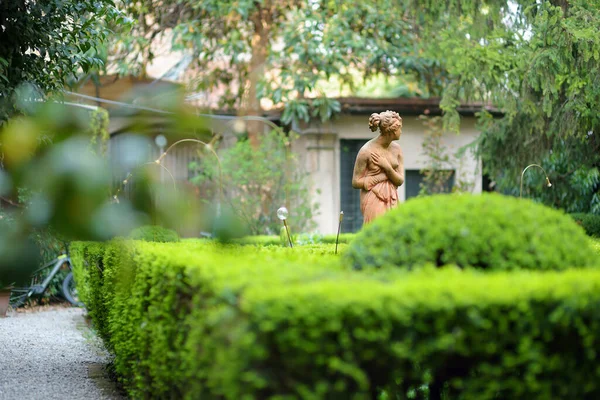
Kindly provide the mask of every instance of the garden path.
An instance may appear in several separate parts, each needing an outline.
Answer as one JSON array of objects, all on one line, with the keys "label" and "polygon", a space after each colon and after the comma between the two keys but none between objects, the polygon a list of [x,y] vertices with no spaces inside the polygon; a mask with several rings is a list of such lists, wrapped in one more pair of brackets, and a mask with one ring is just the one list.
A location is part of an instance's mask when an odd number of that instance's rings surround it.
[{"label": "garden path", "polygon": [[107,400],[122,399],[112,382],[108,379],[105,367],[109,360],[109,355],[98,338],[88,327],[84,318],[85,310],[78,308],[56,307],[48,310],[28,312],[9,312],[7,318],[0,318],[0,400],[58,399],[62,400],[93,399]]}]

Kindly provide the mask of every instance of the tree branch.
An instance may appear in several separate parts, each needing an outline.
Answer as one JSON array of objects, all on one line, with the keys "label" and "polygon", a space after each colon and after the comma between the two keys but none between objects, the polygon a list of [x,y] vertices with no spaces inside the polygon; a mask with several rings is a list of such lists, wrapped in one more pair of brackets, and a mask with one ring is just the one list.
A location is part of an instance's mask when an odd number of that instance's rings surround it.
[{"label": "tree branch", "polygon": [[24,205],[22,204],[16,203],[10,199],[3,196],[0,196],[0,200],[1,200],[11,205],[12,206],[20,208],[24,208]]}]

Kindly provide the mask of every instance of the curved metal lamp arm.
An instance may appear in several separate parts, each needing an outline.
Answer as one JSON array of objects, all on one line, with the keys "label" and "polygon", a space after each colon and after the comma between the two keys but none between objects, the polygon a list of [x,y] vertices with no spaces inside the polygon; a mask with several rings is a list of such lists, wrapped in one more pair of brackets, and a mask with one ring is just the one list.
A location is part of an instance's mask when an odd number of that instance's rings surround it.
[{"label": "curved metal lamp arm", "polygon": [[221,203],[223,200],[223,185],[222,170],[221,161],[218,155],[214,149],[211,143],[207,143],[201,140],[197,139],[182,139],[175,142],[160,156],[159,160],[161,160],[167,153],[170,150],[175,146],[181,143],[186,142],[193,142],[204,145],[208,149],[209,149],[216,159],[217,161],[219,172],[219,199]]},{"label": "curved metal lamp arm", "polygon": [[155,161],[154,162],[150,162],[143,164],[146,165],[157,165],[161,167],[170,175],[173,185],[174,189],[177,190],[176,182],[174,177],[168,168],[167,168],[159,162]]},{"label": "curved metal lamp arm", "polygon": [[[224,198],[223,191],[223,182],[221,160],[212,146],[212,140],[210,144],[197,139],[182,139],[172,144],[161,154],[157,160],[145,164],[157,164],[168,172],[175,185],[175,180],[172,174],[165,166],[161,164],[162,160],[173,147],[183,142],[195,142],[203,145],[211,151],[217,160],[219,171],[219,192],[220,202],[223,202]],[[284,134],[283,129],[272,121],[260,116],[224,116],[204,114],[198,114],[198,116],[207,117],[219,120],[227,120],[226,125],[232,124],[239,120],[254,121],[262,122],[269,126],[273,129],[278,131],[280,134]],[[118,203],[118,196],[133,174],[130,171],[122,182],[122,186],[119,187],[113,197],[114,201]],[[112,102],[136,108],[168,114],[172,114],[171,112],[141,107],[123,103]],[[112,101],[97,98],[94,98],[97,100],[110,103]],[[85,97],[90,97],[88,96],[67,92],[70,94]]]},{"label": "curved metal lamp arm", "polygon": [[[177,141],[170,146],[160,155],[158,159],[152,162],[144,163],[144,165],[157,165],[167,171],[170,176],[173,183],[174,188],[176,191],[176,184],[175,179],[170,170],[163,165],[162,162],[163,159],[172,148],[181,143],[186,142],[194,142],[203,145],[210,150],[215,157],[216,158],[219,170],[219,199],[221,203],[223,200],[223,187],[222,172],[221,163],[220,159],[210,143],[207,143],[198,139],[182,139]],[[134,175],[130,172],[122,183],[123,186],[127,184],[129,179]],[[117,191],[113,197],[114,201],[118,202],[118,196],[121,190],[120,186]]]},{"label": "curved metal lamp arm", "polygon": [[545,175],[546,181],[548,187],[551,187],[552,185],[549,179],[548,175],[544,169],[544,168],[537,164],[531,164],[529,165],[523,169],[520,180],[520,196],[518,197],[522,198],[523,180],[524,173],[531,167],[537,167],[541,169]]}]

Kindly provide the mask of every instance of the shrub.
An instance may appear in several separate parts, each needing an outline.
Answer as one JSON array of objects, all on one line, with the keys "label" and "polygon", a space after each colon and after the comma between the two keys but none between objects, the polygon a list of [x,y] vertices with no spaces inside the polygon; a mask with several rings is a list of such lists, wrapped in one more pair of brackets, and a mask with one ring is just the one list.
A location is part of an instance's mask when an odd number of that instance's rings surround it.
[{"label": "shrub", "polygon": [[[354,233],[341,233],[339,236],[339,243],[349,243],[355,238],[356,234]],[[335,243],[336,239],[336,235],[334,234],[323,235],[322,243]]]},{"label": "shrub", "polygon": [[434,399],[443,391],[447,398],[479,399],[594,398],[600,394],[600,372],[595,361],[600,342],[595,333],[600,327],[600,271],[583,269],[579,271],[555,272],[497,272],[486,274],[448,270],[421,274],[390,283],[371,281],[325,280],[310,284],[272,288],[267,291],[253,286],[243,294],[239,313],[245,318],[228,331],[222,330],[204,338],[197,347],[225,345],[228,332],[235,331],[237,340],[224,350],[209,370],[220,378],[215,385],[226,398],[268,398],[276,395],[300,398],[366,398],[375,385],[386,390],[389,398],[407,398],[407,394],[425,385]]},{"label": "shrub", "polygon": [[[196,355],[182,356],[183,337],[191,333],[188,323],[200,327],[206,322],[203,316],[198,322],[190,321],[190,299],[202,298],[208,302],[202,308],[218,304],[225,299],[233,302],[239,291],[251,282],[279,284],[330,274],[339,267],[325,267],[339,258],[295,251],[280,247],[252,248],[230,245],[222,245],[200,240],[191,240],[176,244],[149,244],[116,240],[105,245],[90,243],[77,243],[73,245],[76,279],[87,287],[85,298],[91,316],[101,335],[116,356],[115,366],[132,393],[146,393],[149,388],[163,394],[184,384],[178,380],[187,376],[186,371],[173,372],[173,368]],[[153,384],[145,380],[151,377]],[[214,295],[219,300],[211,300]]]},{"label": "shrub", "polygon": [[224,195],[231,209],[235,211],[244,223],[248,231],[253,234],[278,233],[282,222],[276,216],[277,209],[286,203],[290,211],[289,219],[297,230],[307,230],[314,226],[312,219],[313,213],[318,210],[318,205],[312,202],[308,182],[308,174],[303,171],[294,153],[289,149],[291,137],[274,130],[259,136],[259,149],[255,148],[249,141],[240,137],[233,146],[219,150],[220,163],[216,163],[213,154],[208,150],[202,150],[199,161],[189,164],[194,176],[189,181],[201,188],[207,202],[213,202],[218,192],[219,184],[222,179]]},{"label": "shrub", "polygon": [[151,242],[178,242],[179,238],[178,234],[173,230],[159,226],[146,225],[135,229],[130,233],[129,238],[136,240],[141,240]]},{"label": "shrub", "polygon": [[260,246],[279,245],[281,244],[281,240],[279,236],[269,235],[254,235],[252,236],[248,236],[238,239],[236,239],[232,242],[244,245],[255,245]]},{"label": "shrub", "polygon": [[598,238],[593,238],[595,239],[590,239],[590,243],[593,249],[599,257],[600,255],[600,239]]},{"label": "shrub", "polygon": [[106,246],[101,243],[91,242],[73,242],[70,249],[73,272],[77,283],[78,294],[80,301],[84,303],[90,316],[94,322],[99,335],[104,339],[108,339],[108,308],[104,301],[106,297],[104,294],[104,254],[106,250]]},{"label": "shrub", "polygon": [[563,213],[529,201],[492,194],[472,195],[438,195],[410,200],[371,223],[358,234],[345,253],[346,261],[355,268],[391,266],[409,267],[430,263],[437,265],[455,264],[461,267],[471,266],[484,269],[559,269],[595,265],[598,258],[590,247],[582,229]]},{"label": "shrub", "polygon": [[569,215],[574,219],[576,223],[583,227],[587,235],[594,237],[600,237],[600,215],[591,214],[587,213],[574,213]]},{"label": "shrub", "polygon": [[[104,282],[87,279],[88,298],[98,291],[103,293],[109,312],[93,314],[95,320],[102,318],[109,328],[107,339],[115,354],[115,366],[132,398],[317,399],[374,399],[378,390],[385,390],[390,398],[406,398],[408,393],[424,386],[433,395],[444,390],[450,398],[480,399],[593,398],[600,396],[600,371],[595,362],[600,343],[596,336],[600,326],[600,270],[590,269],[562,272],[537,272],[529,271],[481,273],[471,270],[425,268],[411,274],[397,269],[368,274],[345,270],[336,261],[338,257],[307,254],[278,246],[266,247],[223,246],[200,240],[175,243],[112,242],[104,245],[101,270],[93,266],[98,253],[92,244],[80,243],[73,247],[79,261],[88,260],[87,270],[103,271]],[[82,268],[76,268],[78,282]]]},{"label": "shrub", "polygon": [[[247,236],[243,238],[234,240],[235,243],[247,245],[258,245],[262,246],[273,245],[280,245],[289,246],[287,235],[283,229],[283,236],[265,235]],[[300,234],[295,237],[293,235],[294,244],[301,246],[308,244],[335,244],[336,240],[336,235],[334,234],[323,235],[317,234]],[[339,243],[348,243],[355,238],[355,233],[342,233],[339,237]]]}]

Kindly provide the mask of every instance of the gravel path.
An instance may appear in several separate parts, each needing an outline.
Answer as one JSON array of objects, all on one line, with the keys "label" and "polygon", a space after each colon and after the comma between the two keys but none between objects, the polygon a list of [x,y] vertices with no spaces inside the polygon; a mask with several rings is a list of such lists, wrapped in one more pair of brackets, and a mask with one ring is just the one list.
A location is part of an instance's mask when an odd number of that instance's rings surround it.
[{"label": "gravel path", "polygon": [[104,366],[108,361],[108,356],[100,341],[89,329],[84,320],[84,310],[77,308],[64,308],[55,310],[26,313],[12,313],[6,318],[0,318],[0,400],[58,399],[63,400],[78,399],[116,399],[120,398],[114,388],[103,375]]}]

